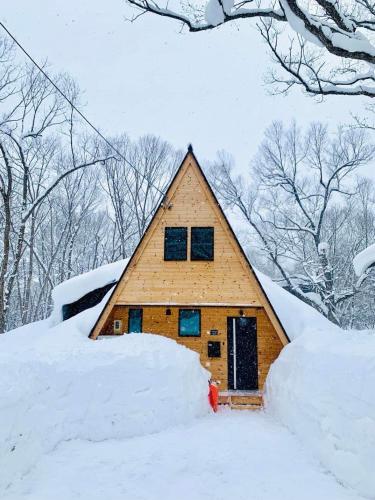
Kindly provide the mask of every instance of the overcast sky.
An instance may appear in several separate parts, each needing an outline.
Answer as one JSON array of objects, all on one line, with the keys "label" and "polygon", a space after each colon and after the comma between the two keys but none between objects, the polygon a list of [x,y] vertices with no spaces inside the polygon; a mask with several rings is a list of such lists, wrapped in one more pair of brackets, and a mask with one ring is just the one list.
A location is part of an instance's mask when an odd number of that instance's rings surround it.
[{"label": "overcast sky", "polygon": [[302,125],[312,120],[320,120],[334,125],[341,121],[350,122],[350,112],[359,112],[363,107],[363,100],[358,98],[331,98],[321,105],[297,90],[287,97],[269,95],[269,87],[264,85],[263,78],[271,60],[252,22],[246,20],[238,24],[199,34],[180,33],[180,27],[177,23],[151,15],[143,16],[134,24],[125,20],[131,13],[123,0],[19,0],[3,2],[0,18],[39,62],[48,59],[54,71],[67,71],[75,78],[84,92],[85,113],[106,134],[128,133],[133,139],[146,132],[159,135],[177,147],[185,148],[192,141],[196,154],[203,160],[213,159],[217,150],[224,149],[234,155],[238,168],[245,170],[261,139],[264,130],[272,120],[289,121],[294,118]]}]

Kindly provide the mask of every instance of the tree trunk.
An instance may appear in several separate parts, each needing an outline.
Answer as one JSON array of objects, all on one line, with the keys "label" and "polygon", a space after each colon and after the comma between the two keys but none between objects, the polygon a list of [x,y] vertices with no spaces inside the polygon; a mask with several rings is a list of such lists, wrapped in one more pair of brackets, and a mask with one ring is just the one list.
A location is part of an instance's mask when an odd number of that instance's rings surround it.
[{"label": "tree trunk", "polygon": [[10,196],[3,196],[4,204],[4,220],[3,243],[3,247],[4,251],[0,271],[0,333],[4,333],[6,328],[6,322],[7,296],[6,298],[7,292],[6,281],[8,268],[9,264],[10,244],[11,218]]}]

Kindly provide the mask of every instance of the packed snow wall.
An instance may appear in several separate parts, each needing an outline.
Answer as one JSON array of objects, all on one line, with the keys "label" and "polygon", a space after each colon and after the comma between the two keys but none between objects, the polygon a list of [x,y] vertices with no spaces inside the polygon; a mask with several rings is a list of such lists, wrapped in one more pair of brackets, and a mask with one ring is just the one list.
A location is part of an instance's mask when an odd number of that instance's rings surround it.
[{"label": "packed snow wall", "polygon": [[347,332],[334,329],[308,332],[298,338],[286,347],[271,368],[266,385],[266,409],[288,426],[317,456],[325,467],[331,471],[342,483],[353,488],[362,495],[372,499],[375,498],[375,477],[374,473],[375,455],[375,332]]},{"label": "packed snow wall", "polygon": [[94,341],[87,339],[87,331],[93,319],[92,309],[49,329],[47,321],[28,325],[0,338],[0,362],[2,375],[0,381],[0,492],[12,482],[20,479],[41,455],[51,450],[62,441],[77,439],[98,441],[110,439],[120,439],[159,431],[167,427],[187,422],[208,412],[207,385],[209,374],[201,365],[196,353],[166,338],[153,335],[131,335]]}]

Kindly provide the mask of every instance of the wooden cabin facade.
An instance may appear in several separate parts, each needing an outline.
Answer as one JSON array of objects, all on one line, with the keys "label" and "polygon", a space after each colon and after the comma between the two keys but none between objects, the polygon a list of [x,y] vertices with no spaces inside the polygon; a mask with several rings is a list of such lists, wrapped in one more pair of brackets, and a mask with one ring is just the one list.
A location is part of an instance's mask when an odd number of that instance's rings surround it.
[{"label": "wooden cabin facade", "polygon": [[191,149],[189,149],[166,194],[109,299],[90,335],[93,340],[100,335],[113,335],[142,332],[158,334],[168,337],[198,352],[203,366],[211,372],[213,378],[219,380],[222,400],[244,401],[260,405],[263,386],[270,366],[288,340],[287,336],[241,247]]}]

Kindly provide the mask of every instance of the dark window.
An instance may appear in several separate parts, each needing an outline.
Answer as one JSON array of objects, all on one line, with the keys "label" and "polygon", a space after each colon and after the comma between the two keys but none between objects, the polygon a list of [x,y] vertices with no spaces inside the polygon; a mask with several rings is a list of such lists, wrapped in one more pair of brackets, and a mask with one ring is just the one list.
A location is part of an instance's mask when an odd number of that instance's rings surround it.
[{"label": "dark window", "polygon": [[200,310],[192,309],[179,309],[179,336],[200,336],[200,322],[201,324]]},{"label": "dark window", "polygon": [[129,309],[128,331],[128,333],[141,333],[142,331],[142,309]]},{"label": "dark window", "polygon": [[164,254],[164,260],[169,261],[180,261],[187,260],[187,227],[165,227]]},{"label": "dark window", "polygon": [[113,282],[100,288],[98,288],[88,293],[73,303],[67,304],[62,305],[62,316],[64,321],[74,316],[87,309],[99,304],[109,290],[113,287],[115,283]]},{"label": "dark window", "polygon": [[214,227],[191,227],[191,260],[195,261],[199,260],[210,261],[214,260]]},{"label": "dark window", "polygon": [[215,357],[221,357],[221,346],[219,341],[209,341],[208,344],[208,357],[214,358]]}]

